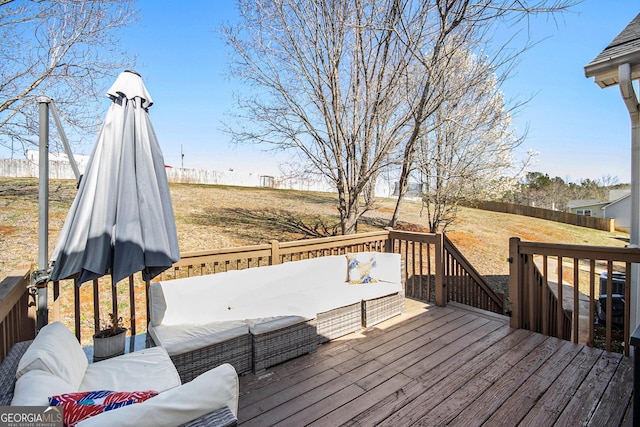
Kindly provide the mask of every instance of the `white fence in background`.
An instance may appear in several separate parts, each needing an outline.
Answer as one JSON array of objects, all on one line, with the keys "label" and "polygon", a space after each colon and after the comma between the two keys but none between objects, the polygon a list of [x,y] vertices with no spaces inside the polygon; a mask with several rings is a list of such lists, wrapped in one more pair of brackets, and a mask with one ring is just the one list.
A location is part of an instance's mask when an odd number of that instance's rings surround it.
[{"label": "white fence in background", "polygon": [[[177,183],[206,184],[253,187],[267,187],[305,191],[336,192],[335,187],[327,180],[303,178],[271,176],[245,172],[179,168],[167,167],[166,171],[169,182]],[[34,156],[30,151],[27,159],[0,159],[0,177],[11,177],[15,178],[26,177],[37,178],[39,173],[37,151]],[[75,179],[71,166],[64,155],[55,155],[50,157],[49,179]],[[387,197],[392,194],[393,188],[386,183],[380,181],[376,187],[376,196]],[[87,156],[77,156],[76,161],[81,174],[85,170]]]}]

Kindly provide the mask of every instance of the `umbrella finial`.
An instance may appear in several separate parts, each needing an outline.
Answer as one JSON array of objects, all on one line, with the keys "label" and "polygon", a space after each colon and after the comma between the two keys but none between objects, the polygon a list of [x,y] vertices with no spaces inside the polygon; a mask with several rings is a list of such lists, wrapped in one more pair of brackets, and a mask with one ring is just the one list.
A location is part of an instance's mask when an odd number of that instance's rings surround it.
[{"label": "umbrella finial", "polygon": [[138,97],[143,100],[142,107],[146,109],[150,107],[153,103],[153,101],[145,86],[139,73],[131,70],[124,70],[118,77],[106,94],[112,99],[116,99],[121,96],[130,99]]}]

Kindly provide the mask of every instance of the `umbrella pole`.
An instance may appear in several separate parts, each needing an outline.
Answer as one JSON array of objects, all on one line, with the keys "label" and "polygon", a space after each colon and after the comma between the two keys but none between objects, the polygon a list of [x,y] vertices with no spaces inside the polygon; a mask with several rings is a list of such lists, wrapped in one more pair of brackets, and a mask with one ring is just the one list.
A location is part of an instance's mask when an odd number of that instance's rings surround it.
[{"label": "umbrella pole", "polygon": [[[40,121],[39,128],[39,204],[38,257],[38,268],[40,272],[48,268],[48,206],[49,196],[48,192],[49,186],[49,108],[50,98],[43,96],[38,99],[39,105],[39,117]],[[37,285],[37,303],[36,326],[38,331],[48,323],[48,310],[47,306],[48,296],[48,287],[47,282]]]}]

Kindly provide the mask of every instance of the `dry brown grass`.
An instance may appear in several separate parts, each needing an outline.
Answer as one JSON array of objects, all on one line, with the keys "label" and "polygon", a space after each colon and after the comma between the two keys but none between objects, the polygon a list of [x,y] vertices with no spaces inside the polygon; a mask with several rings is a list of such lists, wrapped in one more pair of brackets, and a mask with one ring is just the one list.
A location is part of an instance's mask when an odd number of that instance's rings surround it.
[{"label": "dry brown grass", "polygon": [[[266,243],[273,239],[285,241],[309,237],[338,226],[336,194],[255,188],[186,184],[172,184],[171,189],[181,252]],[[448,235],[480,273],[495,283],[503,283],[508,273],[508,243],[510,236],[529,240],[607,246],[623,246],[628,235],[620,233],[610,233],[509,214],[462,208]],[[36,179],[12,179],[0,178],[0,274],[3,278],[13,269],[24,263],[37,263],[38,251],[37,244],[38,192]],[[49,254],[52,250],[76,191],[74,181],[52,181],[50,185]],[[379,198],[377,207],[366,214],[358,231],[369,231],[384,228],[393,211],[393,200]],[[419,203],[406,201],[400,219],[405,226],[424,230]]]}]

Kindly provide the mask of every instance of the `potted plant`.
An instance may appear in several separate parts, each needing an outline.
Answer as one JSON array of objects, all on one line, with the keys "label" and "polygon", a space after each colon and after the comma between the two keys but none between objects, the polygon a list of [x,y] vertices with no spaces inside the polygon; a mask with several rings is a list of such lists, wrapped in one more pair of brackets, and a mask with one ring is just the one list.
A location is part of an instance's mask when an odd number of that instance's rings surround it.
[{"label": "potted plant", "polygon": [[124,327],[122,317],[118,317],[113,313],[109,313],[109,321],[104,322],[102,329],[93,336],[94,342],[94,352],[93,361],[99,361],[118,355],[124,354],[126,339],[126,334],[127,328]]}]

